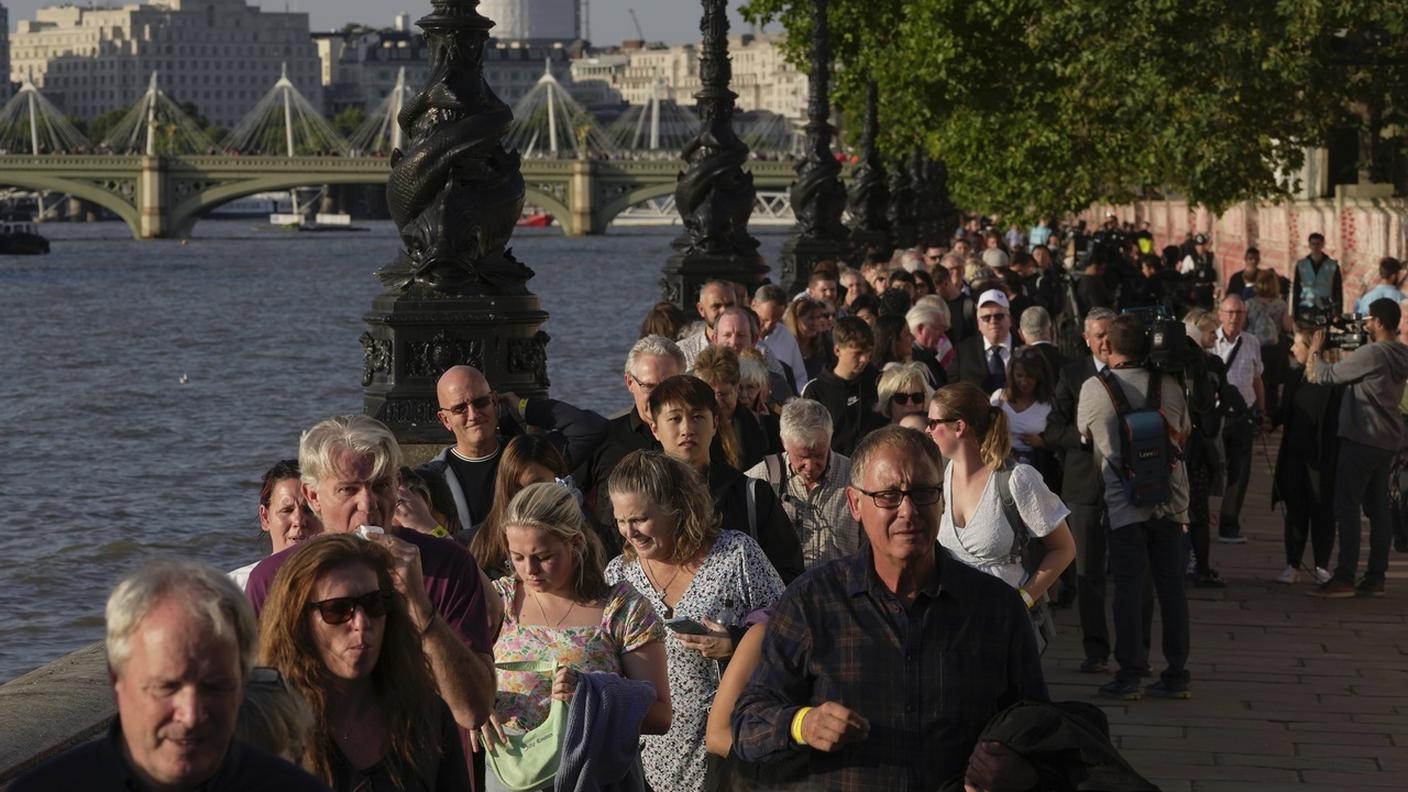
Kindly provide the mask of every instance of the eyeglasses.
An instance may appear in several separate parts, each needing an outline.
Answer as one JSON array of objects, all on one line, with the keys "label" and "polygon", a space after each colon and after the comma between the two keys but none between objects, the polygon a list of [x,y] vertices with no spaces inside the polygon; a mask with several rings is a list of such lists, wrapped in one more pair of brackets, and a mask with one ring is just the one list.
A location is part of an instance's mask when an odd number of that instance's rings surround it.
[{"label": "eyeglasses", "polygon": [[281,689],[287,689],[285,682],[278,668],[267,666],[256,666],[251,668],[247,684],[252,685],[275,687]]},{"label": "eyeglasses", "polygon": [[908,402],[915,404],[923,404],[926,395],[922,392],[896,393],[891,396],[891,401],[897,404],[904,404]]},{"label": "eyeglasses", "polygon": [[979,315],[977,318],[981,321],[987,323],[997,323],[1005,320],[1008,318],[1008,314],[1004,313],[992,313],[994,314]]},{"label": "eyeglasses", "polygon": [[926,425],[927,429],[931,431],[935,429],[940,425],[945,424],[955,423],[963,419],[954,417],[956,418],[950,418],[928,419]]},{"label": "eyeglasses", "polygon": [[648,383],[641,380],[632,373],[628,372],[628,376],[636,385],[639,388],[646,393],[652,392],[661,383]]},{"label": "eyeglasses", "polygon": [[389,590],[378,590],[356,597],[340,597],[309,603],[308,610],[316,609],[324,622],[330,625],[338,625],[350,621],[358,607],[370,618],[380,618],[386,616],[391,608],[395,593]]},{"label": "eyeglasses", "polygon": [[449,407],[442,407],[441,411],[449,413],[456,416],[464,416],[471,407],[477,412],[486,411],[493,403],[495,395],[493,391],[478,397],[473,398]]},{"label": "eyeglasses", "polygon": [[877,507],[887,509],[896,509],[907,495],[915,505],[922,506],[931,505],[938,502],[942,496],[942,486],[929,486],[909,489],[890,489],[872,492],[856,488],[861,493],[870,497]]}]

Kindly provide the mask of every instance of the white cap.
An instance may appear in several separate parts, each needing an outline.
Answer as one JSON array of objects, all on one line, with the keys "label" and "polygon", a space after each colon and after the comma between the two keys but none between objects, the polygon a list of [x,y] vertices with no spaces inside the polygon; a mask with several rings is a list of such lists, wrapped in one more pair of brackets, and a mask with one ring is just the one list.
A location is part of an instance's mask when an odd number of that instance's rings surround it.
[{"label": "white cap", "polygon": [[998,289],[989,289],[981,294],[977,302],[979,308],[988,303],[995,303],[1006,309],[1010,309],[1010,303],[1008,298],[1004,292]]}]

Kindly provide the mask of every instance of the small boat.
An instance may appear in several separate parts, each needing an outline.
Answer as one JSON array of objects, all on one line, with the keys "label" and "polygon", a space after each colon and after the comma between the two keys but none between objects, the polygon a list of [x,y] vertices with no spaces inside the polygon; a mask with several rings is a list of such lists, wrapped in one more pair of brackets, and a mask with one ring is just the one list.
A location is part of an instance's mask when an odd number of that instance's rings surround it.
[{"label": "small boat", "polygon": [[539,211],[525,211],[520,217],[516,225],[520,227],[537,228],[543,228],[551,226],[555,218],[550,213]]},{"label": "small boat", "polygon": [[50,242],[39,234],[36,225],[30,221],[17,221],[11,220],[0,222],[0,255],[23,255],[46,254],[50,252]]}]

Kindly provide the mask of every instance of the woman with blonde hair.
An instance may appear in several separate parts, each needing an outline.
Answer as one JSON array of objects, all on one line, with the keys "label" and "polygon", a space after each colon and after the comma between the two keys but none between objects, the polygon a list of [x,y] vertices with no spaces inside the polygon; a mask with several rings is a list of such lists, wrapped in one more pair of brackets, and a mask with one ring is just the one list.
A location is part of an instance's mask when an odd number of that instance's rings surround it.
[{"label": "woman with blonde hair", "polygon": [[[1040,473],[1029,465],[1010,462],[1011,440],[1005,415],[978,387],[966,382],[941,387],[931,400],[929,416],[930,435],[950,463],[944,471],[944,510],[940,522],[938,542],[958,560],[1003,580],[1018,591],[1030,609],[1035,606],[1075,557],[1075,544],[1065,519],[1071,511],[1045,484]],[[1029,572],[1013,550],[1022,544],[1022,531],[1043,544],[1045,552],[1039,567]],[[1021,526],[1011,524],[1003,504],[1002,482],[1005,478]]]},{"label": "woman with blonde hair", "polygon": [[413,624],[404,600],[396,593],[392,579],[393,558],[386,548],[347,533],[312,539],[291,553],[276,575],[261,616],[260,664],[277,668],[288,685],[309,703],[316,719],[304,750],[303,766],[334,789],[469,790],[470,784],[459,733],[448,706],[439,697],[420,640],[421,629]]},{"label": "woman with blonde hair", "polygon": [[[494,712],[475,736],[493,751],[509,731],[528,732],[546,720],[552,700],[571,701],[582,673],[612,674],[652,684],[655,694],[641,726],[641,734],[665,734],[671,723],[671,711],[663,623],[650,603],[628,582],[608,584],[603,574],[605,563],[602,548],[570,488],[556,483],[531,484],[514,496],[501,517],[514,574],[497,579],[493,585],[504,606],[494,650],[496,664],[553,660],[559,668],[551,674],[505,669],[498,670],[498,694]],[[490,791],[503,787],[491,772],[486,785]],[[640,737],[636,733],[624,741],[634,746]]]},{"label": "woman with blonde hair", "polygon": [[921,362],[893,362],[886,365],[880,375],[877,385],[877,396],[876,411],[882,415],[891,423],[897,423],[907,415],[927,413],[929,400],[935,392],[929,382],[928,368]]},{"label": "woman with blonde hair", "polygon": [[625,550],[607,566],[606,579],[612,582],[626,581],[636,588],[666,620],[672,636],[665,643],[674,717],[667,734],[644,737],[641,755],[651,789],[694,792],[718,787],[720,770],[706,762],[705,736],[707,716],[720,679],[719,663],[731,657],[741,635],[744,616],[779,600],[785,586],[759,545],[742,532],[721,529],[706,485],[690,466],[661,452],[641,450],[628,454],[614,470],[607,485]]},{"label": "woman with blonde hair", "polygon": [[717,433],[726,461],[738,470],[747,470],[760,461],[766,453],[766,438],[754,414],[740,403],[741,373],[739,356],[733,349],[719,346],[708,346],[697,356],[692,373],[713,389],[721,418]]}]

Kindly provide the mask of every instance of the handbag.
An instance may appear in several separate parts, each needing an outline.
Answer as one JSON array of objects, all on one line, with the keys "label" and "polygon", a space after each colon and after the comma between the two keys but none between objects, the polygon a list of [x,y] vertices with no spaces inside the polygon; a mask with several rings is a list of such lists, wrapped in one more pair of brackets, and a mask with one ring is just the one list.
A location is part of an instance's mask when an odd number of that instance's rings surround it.
[{"label": "handbag", "polygon": [[[527,732],[506,734],[506,743],[492,747],[486,753],[486,762],[505,787],[514,792],[525,792],[551,785],[558,770],[566,724],[567,704],[555,698],[551,700],[547,718],[540,724]],[[495,663],[497,669],[555,675],[558,666],[556,660],[541,660]]]},{"label": "handbag", "polygon": [[[1004,516],[1013,533],[1013,542],[1010,559],[1021,563],[1029,575],[1039,566],[1044,549],[1039,543],[1033,546],[1031,534],[1016,505],[1010,484],[1012,469],[1010,465],[993,473]],[[1044,592],[1027,611],[1035,634],[1039,657],[1043,654],[1048,646],[1056,637],[1056,628],[1048,597]]]}]

